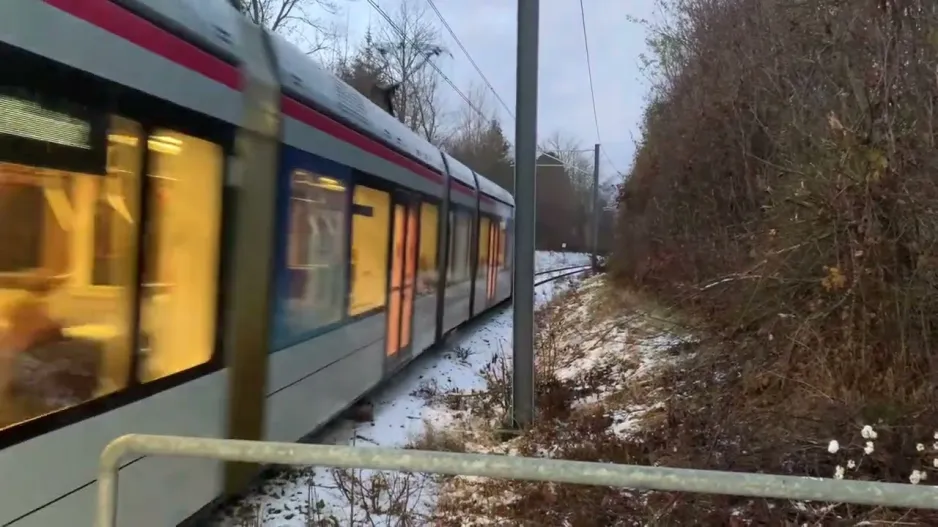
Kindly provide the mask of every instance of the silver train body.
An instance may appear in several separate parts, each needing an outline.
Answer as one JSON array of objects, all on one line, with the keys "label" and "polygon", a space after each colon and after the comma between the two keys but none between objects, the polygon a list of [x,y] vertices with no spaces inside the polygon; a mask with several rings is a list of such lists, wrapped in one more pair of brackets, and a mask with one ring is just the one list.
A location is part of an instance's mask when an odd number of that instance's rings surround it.
[{"label": "silver train body", "polygon": [[[90,357],[98,371],[84,399],[29,412],[17,406],[23,397],[0,393],[0,410],[10,410],[0,426],[0,526],[89,525],[93,517],[97,460],[106,443],[125,433],[141,433],[295,441],[326,423],[460,325],[511,297],[512,196],[432,146],[283,40],[246,21],[224,0],[7,0],[0,3],[0,254],[0,268],[0,315],[31,292],[49,297],[50,311],[63,321],[57,330]],[[217,497],[242,487],[255,470],[204,459],[127,458],[120,472],[119,525],[164,526],[182,522]],[[0,329],[15,334],[10,316]]]}]

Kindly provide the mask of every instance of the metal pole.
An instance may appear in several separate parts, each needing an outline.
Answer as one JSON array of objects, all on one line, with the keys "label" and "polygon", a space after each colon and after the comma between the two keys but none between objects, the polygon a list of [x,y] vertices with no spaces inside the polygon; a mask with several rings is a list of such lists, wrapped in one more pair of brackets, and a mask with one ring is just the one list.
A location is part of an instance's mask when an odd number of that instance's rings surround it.
[{"label": "metal pole", "polygon": [[516,119],[515,142],[516,152],[515,175],[515,258],[513,270],[514,289],[513,302],[513,346],[512,425],[516,428],[524,429],[532,423],[534,416],[534,277],[535,204],[536,188],[535,178],[537,149],[538,53],[539,0],[518,0],[517,25],[517,46]]},{"label": "metal pole", "polygon": [[591,260],[592,267],[595,271],[598,267],[598,230],[600,214],[599,205],[599,188],[598,190],[599,174],[600,150],[601,146],[597,142],[594,149],[594,165],[593,170],[591,230],[592,255]]}]

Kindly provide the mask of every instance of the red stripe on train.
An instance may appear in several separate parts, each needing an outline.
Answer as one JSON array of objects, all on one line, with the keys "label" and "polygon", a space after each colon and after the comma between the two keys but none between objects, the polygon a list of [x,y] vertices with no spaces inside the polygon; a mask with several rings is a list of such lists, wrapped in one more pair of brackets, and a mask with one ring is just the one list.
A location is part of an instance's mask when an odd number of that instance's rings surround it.
[{"label": "red stripe on train", "polygon": [[241,78],[237,68],[166,31],[108,0],[43,0],[48,4],[107,31],[128,41],[235,90],[240,90]]},{"label": "red stripe on train", "polygon": [[313,109],[287,96],[283,96],[281,102],[283,114],[298,120],[333,136],[342,141],[358,147],[371,154],[398,165],[438,184],[442,184],[443,176],[377,142],[364,135]]},{"label": "red stripe on train", "polygon": [[[48,4],[96,26],[193,71],[233,89],[240,90],[241,78],[237,68],[210,54],[108,0],[43,0]],[[434,182],[442,184],[443,176],[326,116],[284,95],[282,99],[283,113],[386,160],[398,165]]]},{"label": "red stripe on train", "polygon": [[475,197],[475,191],[470,187],[466,185],[460,181],[455,179],[450,179],[450,187],[461,193],[465,194],[471,197]]}]

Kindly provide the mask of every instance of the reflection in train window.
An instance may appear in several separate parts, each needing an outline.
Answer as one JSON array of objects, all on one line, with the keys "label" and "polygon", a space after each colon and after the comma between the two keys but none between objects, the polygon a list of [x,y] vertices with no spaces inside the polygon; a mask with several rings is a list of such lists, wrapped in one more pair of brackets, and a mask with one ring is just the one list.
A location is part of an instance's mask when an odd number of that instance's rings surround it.
[{"label": "reflection in train window", "polygon": [[455,231],[453,253],[451,260],[452,262],[452,283],[460,283],[469,279],[470,275],[470,270],[469,261],[471,257],[470,245],[472,220],[468,212],[461,211],[457,211],[455,217]]},{"label": "reflection in train window", "polygon": [[499,269],[506,269],[507,245],[507,220],[501,219],[498,226],[499,232],[497,254],[497,264]]},{"label": "reflection in train window", "polygon": [[451,284],[455,282],[454,268],[455,256],[454,252],[455,248],[456,231],[455,230],[455,210],[449,210],[448,224],[447,257],[446,282],[447,287]]},{"label": "reflection in train window", "polygon": [[506,226],[505,228],[506,234],[504,242],[504,268],[508,269],[512,269],[513,249],[513,223],[510,219],[506,221]]},{"label": "reflection in train window", "polygon": [[[134,261],[136,253],[134,230],[138,217],[137,195],[143,144],[141,126],[129,120],[115,117],[99,120],[106,128],[107,144],[82,143],[78,134],[67,142],[61,138],[66,132],[92,128],[91,124],[61,111],[61,102],[53,111],[34,101],[19,98],[13,108],[0,108],[0,113],[30,112],[30,119],[8,120],[0,125],[0,429],[126,387],[130,368]],[[46,153],[31,164],[22,164],[22,154],[29,151]],[[0,96],[0,107],[11,101]]]},{"label": "reflection in train window", "polygon": [[169,130],[156,130],[147,142],[150,154],[147,228],[142,266],[144,285],[141,301],[141,360],[139,374],[144,381],[160,378],[208,362],[214,352],[220,241],[223,172],[223,150],[219,145]]},{"label": "reflection in train window", "polygon": [[491,222],[489,218],[484,216],[480,216],[478,236],[478,250],[476,274],[477,280],[481,279],[483,283],[487,274],[490,243],[490,228]]},{"label": "reflection in train window", "polygon": [[353,216],[351,262],[352,267],[349,312],[353,316],[384,306],[386,301],[388,266],[388,249],[390,237],[390,197],[388,193],[356,184],[353,197],[356,208]]},{"label": "reflection in train window", "polygon": [[420,242],[418,266],[417,289],[417,295],[431,294],[436,290],[437,282],[439,214],[437,206],[423,201],[421,205],[420,234],[419,238]]},{"label": "reflection in train window", "polygon": [[291,333],[311,331],[341,320],[345,293],[346,189],[345,183],[335,178],[303,170],[294,170],[291,175],[286,258],[287,285],[281,308],[286,318],[285,322]]}]

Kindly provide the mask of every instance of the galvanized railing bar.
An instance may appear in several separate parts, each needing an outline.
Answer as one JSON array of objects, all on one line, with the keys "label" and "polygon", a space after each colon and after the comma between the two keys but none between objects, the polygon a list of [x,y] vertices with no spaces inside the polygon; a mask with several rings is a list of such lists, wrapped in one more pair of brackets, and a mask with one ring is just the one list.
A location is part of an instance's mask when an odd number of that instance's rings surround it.
[{"label": "galvanized railing bar", "polygon": [[490,455],[451,453],[369,447],[318,445],[151,435],[126,435],[113,440],[103,451],[100,462],[96,527],[114,527],[116,523],[118,466],[122,458],[130,454],[197,457],[265,464],[302,465],[489,477],[507,479],[608,486],[638,489],[716,494],[812,501],[820,501],[906,508],[938,509],[938,489],[904,484],[838,480],[833,479],[641,466]]}]

